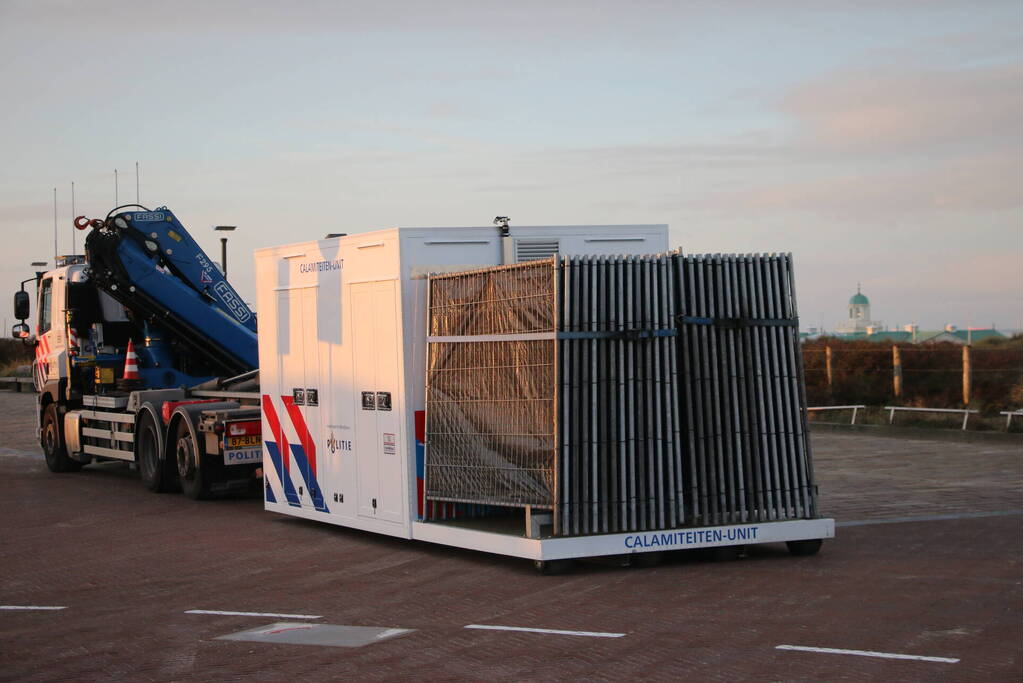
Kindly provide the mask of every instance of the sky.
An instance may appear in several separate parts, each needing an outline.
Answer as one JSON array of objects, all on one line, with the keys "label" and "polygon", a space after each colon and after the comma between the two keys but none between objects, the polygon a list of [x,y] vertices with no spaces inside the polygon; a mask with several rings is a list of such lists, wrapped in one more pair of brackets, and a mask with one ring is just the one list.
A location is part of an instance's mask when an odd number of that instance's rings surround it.
[{"label": "sky", "polygon": [[83,234],[72,229],[71,183],[75,182],[75,215],[104,216],[114,205],[116,167],[120,202],[135,201],[137,161],[141,204],[170,207],[208,253],[219,259],[218,224],[238,225],[229,242],[229,277],[248,302],[255,299],[252,252],[261,247],[403,225],[489,225],[495,215],[511,216],[512,225],[669,223],[671,244],[692,253],[793,252],[802,326],[836,327],[858,282],[872,301],[872,317],[889,325],[1023,328],[1023,30],[1023,2],[884,1],[664,2],[431,0],[427,2],[310,1],[0,0],[0,151],[0,280],[13,293],[37,260],[54,261],[54,187],[57,191],[57,252],[80,251]]}]

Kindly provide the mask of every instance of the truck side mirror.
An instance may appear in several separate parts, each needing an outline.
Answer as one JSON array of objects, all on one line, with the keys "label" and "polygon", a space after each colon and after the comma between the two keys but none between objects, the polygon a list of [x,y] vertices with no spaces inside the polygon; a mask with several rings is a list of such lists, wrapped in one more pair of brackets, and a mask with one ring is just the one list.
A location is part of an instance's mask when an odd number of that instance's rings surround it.
[{"label": "truck side mirror", "polygon": [[29,293],[23,290],[21,290],[14,293],[14,316],[15,318],[23,321],[29,317],[30,313],[30,298]]},{"label": "truck side mirror", "polygon": [[24,323],[19,323],[12,326],[12,337],[15,339],[26,340],[30,335],[30,329],[28,325]]}]

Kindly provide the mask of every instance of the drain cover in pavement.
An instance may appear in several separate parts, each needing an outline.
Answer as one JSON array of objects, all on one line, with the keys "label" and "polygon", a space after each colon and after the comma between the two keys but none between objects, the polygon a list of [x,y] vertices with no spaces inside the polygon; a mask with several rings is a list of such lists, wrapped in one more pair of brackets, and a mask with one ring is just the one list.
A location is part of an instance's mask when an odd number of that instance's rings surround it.
[{"label": "drain cover in pavement", "polygon": [[218,637],[217,639],[283,644],[313,645],[356,648],[411,633],[414,629],[384,628],[336,625],[317,623],[279,622]]}]

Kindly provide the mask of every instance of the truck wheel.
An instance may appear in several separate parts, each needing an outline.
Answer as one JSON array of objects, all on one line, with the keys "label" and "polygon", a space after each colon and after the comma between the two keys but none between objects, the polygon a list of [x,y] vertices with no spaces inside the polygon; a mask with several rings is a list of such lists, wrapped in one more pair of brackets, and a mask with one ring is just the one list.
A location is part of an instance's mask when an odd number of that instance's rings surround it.
[{"label": "truck wheel", "polygon": [[48,468],[54,473],[73,472],[81,469],[82,463],[72,459],[67,455],[61,421],[57,413],[57,407],[55,403],[50,403],[44,411],[41,429],[40,441]]},{"label": "truck wheel", "polygon": [[182,420],[178,422],[175,439],[175,450],[177,470],[182,490],[185,496],[194,500],[207,499],[210,495],[210,474],[203,465],[202,461],[201,452],[192,437],[185,422]]},{"label": "truck wheel", "polygon": [[173,490],[177,474],[176,463],[168,458],[160,458],[160,443],[158,427],[151,413],[143,411],[136,433],[138,441],[138,466],[143,484],[151,491],[161,493]]},{"label": "truck wheel", "polygon": [[816,555],[819,551],[822,545],[822,539],[810,539],[806,540],[788,541],[785,543],[791,555],[796,556],[809,556]]}]

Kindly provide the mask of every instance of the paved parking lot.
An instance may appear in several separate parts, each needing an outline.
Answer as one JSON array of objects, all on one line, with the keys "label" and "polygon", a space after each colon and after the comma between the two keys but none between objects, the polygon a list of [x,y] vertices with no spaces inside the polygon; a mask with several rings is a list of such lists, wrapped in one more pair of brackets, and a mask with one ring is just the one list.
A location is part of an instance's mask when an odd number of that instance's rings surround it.
[{"label": "paved parking lot", "polygon": [[[0,476],[3,482],[3,518],[0,524],[0,607],[64,607],[44,610],[0,609],[0,678],[7,680],[331,679],[350,676],[371,680],[550,680],[555,679],[766,680],[1023,680],[1023,493],[1023,444],[966,444],[837,433],[814,434],[815,460],[824,511],[843,524],[817,557],[791,558],[782,547],[758,546],[738,562],[715,563],[681,553],[657,568],[630,569],[613,560],[588,563],[566,576],[540,576],[524,561],[398,540],[265,513],[258,498],[200,502],[144,491],[135,472],[116,463],[89,467],[77,474],[49,474],[32,435],[31,394],[0,394]],[[414,630],[358,648],[258,643],[217,638],[262,626],[298,630],[315,623]],[[573,634],[465,628],[471,624],[580,632]],[[828,652],[821,648],[913,656],[909,659]],[[257,615],[190,613],[195,612],[249,612]]]}]

